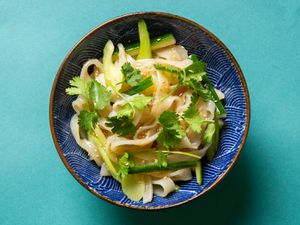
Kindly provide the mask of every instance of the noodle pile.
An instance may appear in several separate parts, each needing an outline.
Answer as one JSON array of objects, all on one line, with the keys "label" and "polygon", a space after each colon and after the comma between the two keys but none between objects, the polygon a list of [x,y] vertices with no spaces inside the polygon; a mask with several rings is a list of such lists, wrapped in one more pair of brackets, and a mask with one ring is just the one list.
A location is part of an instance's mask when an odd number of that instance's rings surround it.
[{"label": "noodle pile", "polygon": [[[211,100],[206,100],[199,97],[195,106],[203,122],[197,133],[183,118],[184,113],[193,102],[193,89],[181,84],[179,77],[169,71],[157,69],[155,65],[167,65],[182,70],[193,64],[193,61],[184,47],[175,44],[152,51],[152,58],[146,59],[139,59],[125,52],[123,44],[117,44],[118,52],[115,61],[106,62],[105,56],[101,59],[90,59],[82,67],[80,77],[82,81],[94,80],[106,88],[110,95],[108,104],[96,111],[99,116],[94,125],[96,136],[101,138],[103,146],[98,145],[96,141],[84,132],[80,126],[80,113],[91,108],[91,102],[87,96],[80,93],[72,105],[76,113],[72,118],[70,124],[72,133],[78,145],[88,153],[90,159],[95,161],[97,165],[101,167],[101,176],[112,176],[121,182],[124,193],[132,200],[137,201],[142,199],[144,203],[151,202],[154,194],[163,197],[179,188],[174,182],[191,180],[195,167],[182,168],[169,170],[163,168],[169,163],[194,160],[192,156],[200,158],[204,157],[212,142],[203,141],[208,126],[216,120],[221,125],[222,121],[216,116],[217,111],[215,102]],[[183,129],[184,134],[176,146],[167,148],[158,142],[158,138],[162,129],[162,125],[159,121],[162,114],[167,111],[174,112],[178,115],[179,126]],[[133,109],[132,120],[135,130],[132,134],[120,135],[113,131],[113,127],[109,125],[109,118],[115,118],[127,108],[129,103],[143,99],[145,106]],[[139,71],[143,80],[151,77],[153,85],[133,95],[126,94],[126,90],[132,88],[124,80],[122,68],[128,62],[135,71]],[[128,159],[137,166],[158,162],[160,149],[163,153],[162,170],[130,174]],[[123,175],[114,176],[110,168],[112,164],[118,170],[124,165],[127,169]],[[107,44],[106,49],[111,56],[114,52],[114,47],[110,41],[111,46]],[[224,98],[224,93],[215,90],[220,100]],[[102,147],[108,158],[103,157],[100,150]],[[107,165],[107,159],[111,165]],[[125,164],[121,164],[124,159]]]}]

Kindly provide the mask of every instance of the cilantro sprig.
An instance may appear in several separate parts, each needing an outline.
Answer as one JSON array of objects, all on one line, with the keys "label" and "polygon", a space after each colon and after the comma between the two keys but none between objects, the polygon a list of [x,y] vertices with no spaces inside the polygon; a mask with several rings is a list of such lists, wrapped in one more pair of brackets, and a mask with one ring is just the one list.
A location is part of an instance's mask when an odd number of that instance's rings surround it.
[{"label": "cilantro sprig", "polygon": [[124,77],[126,83],[132,87],[130,88],[124,92],[125,94],[132,95],[137,94],[145,90],[153,85],[153,82],[151,77],[150,76],[144,79],[142,79],[141,71],[137,69],[134,69],[130,63],[128,62],[127,62],[122,65],[121,70]]},{"label": "cilantro sprig", "polygon": [[203,120],[200,116],[200,114],[198,108],[195,104],[191,104],[188,108],[183,114],[183,116],[185,120],[189,125],[192,130],[197,133],[200,133],[201,131],[201,126],[203,122]]},{"label": "cilantro sprig", "polygon": [[170,111],[165,111],[160,115],[159,119],[159,123],[162,127],[162,129],[159,134],[157,140],[158,143],[163,146],[167,148],[169,148],[177,146],[185,135],[185,131],[184,130],[180,124],[179,120],[179,116],[177,113]]},{"label": "cilantro sprig", "polygon": [[198,95],[194,93],[191,98],[191,102],[189,106],[185,112],[183,113],[183,117],[186,122],[187,122],[189,126],[194,132],[199,133],[201,132],[201,128],[204,121],[205,122],[211,123],[215,121],[212,120],[208,120],[204,119],[200,116],[200,114],[197,103],[198,103],[199,96]]},{"label": "cilantro sprig", "polygon": [[214,101],[218,110],[219,117],[226,117],[226,112],[224,107],[216,93],[214,87],[211,83],[207,76],[206,69],[207,65],[203,61],[199,60],[196,55],[191,55],[190,59],[191,58],[193,62],[191,65],[183,69],[180,69],[171,65],[154,64],[154,67],[159,70],[168,72],[177,75],[180,83],[185,85],[192,89],[193,91],[205,101],[209,100]]},{"label": "cilantro sprig", "polygon": [[121,68],[122,74],[124,75],[125,81],[125,82],[131,86],[135,86],[138,85],[141,80],[142,80],[141,71],[137,69],[134,69],[129,62],[127,62],[123,64]]},{"label": "cilantro sprig", "polygon": [[128,101],[118,113],[116,116],[110,117],[109,116],[108,121],[106,124],[107,126],[112,128],[112,132],[117,134],[121,136],[134,135],[136,131],[136,129],[133,123],[133,121],[135,110],[139,110],[140,111],[144,109],[151,100],[153,98],[142,95],[138,95],[128,100]]},{"label": "cilantro sprig", "polygon": [[86,110],[82,110],[79,115],[78,118],[78,123],[80,127],[80,128],[87,132],[92,131],[95,127],[95,125],[99,119],[99,117],[97,113],[93,111],[93,112],[88,111]]},{"label": "cilantro sprig", "polygon": [[111,93],[102,85],[96,81],[92,80],[90,84],[89,91],[89,97],[93,103],[94,108],[97,110],[101,110],[105,108],[110,101],[111,95]]},{"label": "cilantro sprig", "polygon": [[112,128],[112,132],[117,134],[121,136],[134,135],[136,131],[136,128],[133,123],[133,119],[127,116],[123,116],[119,117],[118,116],[114,116],[112,117],[108,117],[106,124],[106,126],[110,127]]},{"label": "cilantro sprig", "polygon": [[189,66],[182,70],[178,68],[171,65],[154,64],[154,67],[159,70],[168,72],[177,75],[180,83],[189,87],[206,101],[212,99],[209,90],[200,82],[204,79],[202,78],[205,73],[206,68],[205,64],[199,61],[195,62]]},{"label": "cilantro sprig", "polygon": [[69,95],[82,95],[86,97],[88,97],[89,83],[90,85],[89,80],[86,81],[82,79],[78,76],[74,76],[72,80],[69,81],[70,87],[66,89],[66,93]]},{"label": "cilantro sprig", "polygon": [[133,117],[135,110],[139,110],[140,111],[144,110],[147,105],[148,105],[152,98],[153,97],[150,97],[142,95],[137,95],[129,100],[127,104],[124,105],[122,109],[118,112],[118,116],[120,117],[124,116]]},{"label": "cilantro sprig", "polygon": [[95,110],[101,110],[103,109],[109,104],[111,96],[111,92],[106,89],[103,85],[96,81],[91,79],[85,80],[81,79],[79,76],[75,76],[70,82],[70,87],[66,89],[66,93],[69,95],[82,95],[89,99],[89,100],[92,104]]}]

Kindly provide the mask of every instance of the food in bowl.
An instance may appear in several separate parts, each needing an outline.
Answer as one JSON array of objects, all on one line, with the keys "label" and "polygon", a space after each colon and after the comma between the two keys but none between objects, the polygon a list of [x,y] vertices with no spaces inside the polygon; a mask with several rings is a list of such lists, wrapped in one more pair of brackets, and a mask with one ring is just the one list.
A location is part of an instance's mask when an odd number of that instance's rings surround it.
[{"label": "food in bowl", "polygon": [[111,176],[121,183],[124,194],[133,201],[151,202],[154,194],[163,197],[180,188],[175,182],[190,180],[195,172],[198,185],[202,184],[201,161],[204,157],[209,161],[213,159],[218,147],[219,132],[223,123],[222,118],[226,117],[226,112],[221,100],[225,98],[224,94],[213,87],[206,74],[206,64],[195,55],[189,55],[186,49],[180,45],[176,45],[176,38],[170,33],[151,39],[149,35],[145,21],[141,19],[137,22],[140,42],[126,47],[119,43],[116,50],[112,41],[108,40],[103,50],[103,57],[99,59],[90,59],[83,65],[80,76],[74,76],[65,92],[70,95],[79,95],[72,104],[75,111],[70,123],[72,133],[77,143],[101,169],[101,176]]}]

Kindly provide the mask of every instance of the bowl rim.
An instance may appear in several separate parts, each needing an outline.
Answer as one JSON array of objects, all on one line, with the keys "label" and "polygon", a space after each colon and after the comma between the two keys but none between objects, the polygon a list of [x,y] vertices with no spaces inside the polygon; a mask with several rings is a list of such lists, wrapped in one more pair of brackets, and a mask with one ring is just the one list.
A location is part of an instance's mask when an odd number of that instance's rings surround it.
[{"label": "bowl rim", "polygon": [[[122,15],[111,19],[97,26],[90,31],[79,40],[72,48],[67,54],[63,60],[56,74],[52,87],[50,96],[49,109],[49,117],[50,127],[52,138],[58,153],[65,166],[74,178],[84,187],[93,194],[100,198],[118,206],[122,206],[127,208],[143,210],[154,210],[165,209],[175,207],[191,201],[203,195],[215,187],[228,173],[235,164],[242,150],[246,140],[248,134],[250,123],[250,98],[245,78],[241,69],[238,63],[230,51],[224,43],[211,32],[202,26],[195,22],[189,19],[173,14],[164,12],[152,11],[147,11],[143,12],[135,12]],[[194,196],[190,198],[180,202],[172,204],[161,206],[135,206],[115,201],[107,197],[100,194],[86,184],[76,173],[73,169],[68,163],[58,142],[54,128],[53,106],[54,98],[54,94],[56,90],[57,83],[63,68],[66,62],[75,49],[90,36],[94,33],[101,28],[117,21],[124,18],[135,16],[142,16],[144,15],[155,15],[180,20],[193,26],[199,29],[205,33],[225,51],[227,55],[230,59],[233,64],[236,71],[241,81],[242,86],[244,91],[246,106],[246,115],[245,128],[243,136],[240,144],[236,153],[234,157],[227,167],[211,185],[206,189]]]}]

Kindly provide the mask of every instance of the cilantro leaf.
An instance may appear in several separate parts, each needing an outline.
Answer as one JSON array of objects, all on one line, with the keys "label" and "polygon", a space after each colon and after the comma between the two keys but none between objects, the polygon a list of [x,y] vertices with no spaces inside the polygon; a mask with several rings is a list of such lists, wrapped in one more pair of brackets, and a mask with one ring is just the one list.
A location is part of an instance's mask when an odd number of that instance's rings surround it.
[{"label": "cilantro leaf", "polygon": [[129,104],[125,104],[121,110],[117,113],[117,117],[126,117],[131,118],[133,116],[134,110],[133,112],[133,107]]},{"label": "cilantro leaf", "polygon": [[192,93],[194,94],[191,97],[191,102],[187,110],[183,113],[183,117],[186,122],[187,122],[189,126],[194,132],[199,133],[201,132],[201,127],[203,122],[207,122],[209,123],[213,122],[212,120],[208,120],[201,118],[199,110],[197,104],[199,97],[200,96],[196,93]]},{"label": "cilantro leaf", "polygon": [[169,148],[177,146],[180,142],[180,141],[183,136],[179,135],[177,131],[174,129],[169,129],[163,128],[160,132],[157,139],[157,142],[161,145],[167,148]]},{"label": "cilantro leaf", "polygon": [[192,64],[184,69],[187,75],[188,74],[200,74],[201,77],[201,74],[206,73],[206,70],[207,64],[202,61],[194,61]]},{"label": "cilantro leaf", "polygon": [[89,89],[89,97],[92,101],[95,109],[97,110],[101,110],[104,109],[109,102],[111,97],[111,93],[102,85],[98,82],[94,80],[92,80]]},{"label": "cilantro leaf", "polygon": [[89,80],[84,80],[82,79],[78,76],[74,77],[73,78],[73,79],[69,81],[70,87],[66,89],[66,93],[69,95],[82,95],[86,97],[88,97],[89,84]]},{"label": "cilantro leaf", "polygon": [[197,95],[201,96],[201,98],[205,101],[212,100],[212,97],[210,91],[205,87],[204,87],[200,81],[195,79],[192,77],[185,79],[184,83],[193,90]]},{"label": "cilantro leaf", "polygon": [[141,71],[137,69],[134,69],[129,62],[127,62],[122,65],[121,70],[125,78],[125,82],[131,86],[135,86],[138,85],[141,80],[142,80]]},{"label": "cilantro leaf", "polygon": [[[192,64],[184,69],[183,75],[180,80],[189,87],[197,93],[204,101],[213,100],[212,96],[209,89],[208,89],[206,85],[203,84],[203,77],[206,76],[206,67],[207,67],[206,63],[205,63],[201,61],[194,61]],[[194,60],[196,60],[195,57]]]},{"label": "cilantro leaf", "polygon": [[198,85],[202,83],[198,82],[191,82],[190,87],[191,88],[197,92],[205,101],[210,100],[214,101],[218,110],[218,112],[221,117],[225,117],[226,115],[226,111],[224,107],[216,93],[214,87],[211,83],[207,76],[206,71],[207,65],[203,61],[199,60],[197,56],[192,54],[191,59],[193,60],[193,64],[188,67],[184,70],[188,77],[192,78],[193,79],[199,75],[201,76],[202,82],[205,85]]},{"label": "cilantro leaf", "polygon": [[98,82],[92,79],[84,80],[78,76],[73,78],[70,82],[71,87],[70,87],[66,89],[66,93],[70,95],[82,95],[86,97],[92,102],[94,107],[96,110],[100,110],[104,109],[109,102],[111,97],[111,93],[102,85]]},{"label": "cilantro leaf", "polygon": [[134,113],[134,109],[138,110],[140,111],[144,109],[150,101],[151,101],[152,97],[148,97],[143,95],[139,95],[129,100],[129,103],[125,104],[122,109],[118,112],[117,116],[120,117],[126,116],[130,118],[132,117]]},{"label": "cilantro leaf", "polygon": [[[177,75],[180,83],[186,85],[197,93],[206,101],[212,99],[209,90],[205,87],[202,85],[203,77],[206,73],[206,65],[204,62],[200,61],[194,61],[191,65],[182,70],[171,65],[167,65],[167,66],[160,64],[154,64],[154,67],[159,70],[168,72]],[[196,60],[195,56],[193,59]]]},{"label": "cilantro leaf", "polygon": [[183,114],[184,119],[189,125],[189,126],[194,132],[199,133],[201,132],[201,126],[203,122],[202,117],[201,119],[200,114],[196,104],[191,104],[188,108]]},{"label": "cilantro leaf", "polygon": [[119,160],[119,175],[121,178],[122,179],[128,175],[129,170],[130,166],[133,166],[133,162],[130,160],[130,156],[126,151],[121,158]]},{"label": "cilantro leaf", "polygon": [[197,55],[196,54],[192,54],[188,57],[194,62],[199,61],[199,59]]},{"label": "cilantro leaf", "polygon": [[117,113],[117,116],[111,117],[108,118],[109,123],[106,123],[106,125],[113,128],[112,132],[119,134],[121,136],[125,136],[130,134],[134,135],[136,131],[136,129],[133,123],[134,110],[143,110],[151,100],[153,98],[147,96],[139,95],[129,100],[129,103],[125,104],[121,110]]},{"label": "cilantro leaf", "polygon": [[174,147],[179,144],[181,140],[185,135],[184,129],[182,127],[179,122],[179,115],[174,112],[168,111],[164,111],[161,115],[159,119],[159,125],[160,123],[163,129],[160,132],[157,140],[159,144],[167,148]]},{"label": "cilantro leaf", "polygon": [[119,116],[115,116],[111,117],[108,117],[108,121],[105,125],[112,128],[112,132],[117,134],[121,136],[134,135],[136,131],[136,128],[133,123],[133,119],[132,119],[127,116],[117,117]]},{"label": "cilantro leaf", "polygon": [[99,118],[98,114],[95,112],[90,112],[86,110],[82,110],[79,115],[78,118],[78,123],[81,129],[82,129],[88,132],[89,131],[93,130]]},{"label": "cilantro leaf", "polygon": [[134,97],[135,98],[130,99],[130,104],[136,109],[140,111],[145,109],[145,108],[149,103],[152,99],[152,97],[150,97],[142,95],[138,95]]},{"label": "cilantro leaf", "polygon": [[165,128],[174,129],[172,128],[176,129],[182,126],[180,124],[179,121],[179,117],[177,113],[175,112],[169,111],[165,111],[160,115],[159,119],[159,123]]}]

